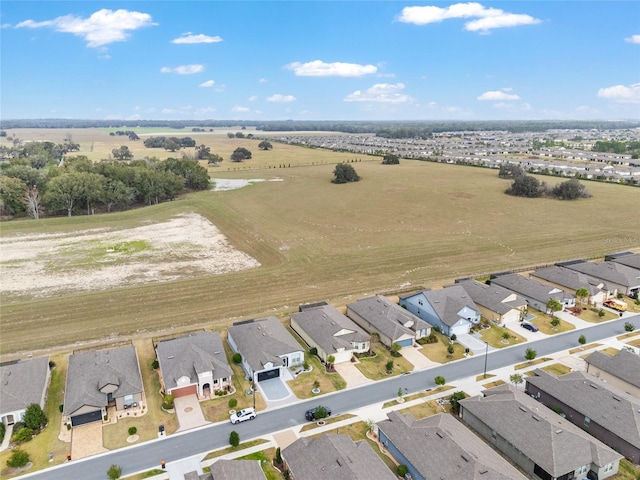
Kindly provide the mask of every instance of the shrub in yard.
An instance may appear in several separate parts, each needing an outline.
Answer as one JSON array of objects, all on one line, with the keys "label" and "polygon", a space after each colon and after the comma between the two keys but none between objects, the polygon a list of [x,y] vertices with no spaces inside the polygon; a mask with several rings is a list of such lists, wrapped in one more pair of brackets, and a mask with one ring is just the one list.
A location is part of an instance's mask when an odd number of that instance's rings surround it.
[{"label": "shrub in yard", "polygon": [[30,459],[29,455],[26,451],[19,449],[14,449],[11,454],[10,458],[6,462],[8,467],[15,468],[20,468],[25,466],[29,463]]},{"label": "shrub in yard", "polygon": [[401,464],[397,466],[397,472],[398,476],[403,477],[408,473],[408,467],[405,465]]},{"label": "shrub in yard", "polygon": [[28,405],[25,412],[23,420],[27,427],[33,430],[39,430],[47,424],[47,417],[42,409],[39,404],[33,403]]},{"label": "shrub in yard", "polygon": [[137,432],[137,428],[133,426],[128,428],[128,433],[131,437],[131,435],[135,435]]},{"label": "shrub in yard", "polygon": [[456,334],[452,334],[450,338],[452,342],[455,342],[457,338],[457,335]]},{"label": "shrub in yard", "polygon": [[316,347],[312,347],[309,351],[310,354],[315,356],[316,354],[317,356],[317,349]]},{"label": "shrub in yard", "polygon": [[13,434],[12,439],[14,442],[21,443],[31,440],[34,433],[32,429],[25,427],[18,430],[18,431]]},{"label": "shrub in yard", "polygon": [[61,413],[62,413],[64,409],[64,405],[62,404],[60,404],[58,408]]},{"label": "shrub in yard", "polygon": [[454,347],[453,344],[449,344],[447,348],[447,351],[449,355],[453,355],[454,351]]},{"label": "shrub in yard", "polygon": [[174,399],[173,395],[169,394],[165,394],[163,397],[163,402],[162,407],[166,410],[170,410],[174,408]]},{"label": "shrub in yard", "polygon": [[385,364],[385,368],[387,372],[391,372],[393,370],[394,362],[391,360],[390,360]]},{"label": "shrub in yard", "polygon": [[598,312],[598,316],[601,317],[601,318],[605,316],[605,311],[602,309],[601,308]]},{"label": "shrub in yard", "polygon": [[3,440],[6,432],[6,427],[4,423],[0,422],[0,444]]},{"label": "shrub in yard", "polygon": [[230,409],[234,409],[237,405],[237,399],[233,398],[230,398],[228,402],[228,405]]},{"label": "shrub in yard", "polygon": [[236,364],[238,364],[242,363],[242,356],[240,353],[236,352],[237,353],[234,353],[232,357],[232,361]]},{"label": "shrub in yard", "polygon": [[152,362],[152,368],[153,370],[157,370],[159,367],[159,362],[157,359]]},{"label": "shrub in yard", "polygon": [[464,399],[465,397],[466,399],[466,394],[462,391],[457,391],[452,394],[449,398],[450,403],[452,412],[454,413],[458,413],[459,411],[459,401]]}]

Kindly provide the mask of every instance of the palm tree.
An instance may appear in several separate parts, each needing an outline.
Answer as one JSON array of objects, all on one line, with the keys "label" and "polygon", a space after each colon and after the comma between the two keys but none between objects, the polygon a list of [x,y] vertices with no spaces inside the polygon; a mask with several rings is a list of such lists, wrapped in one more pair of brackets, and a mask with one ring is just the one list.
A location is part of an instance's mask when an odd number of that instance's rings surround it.
[{"label": "palm tree", "polygon": [[588,298],[589,294],[588,290],[585,288],[580,288],[576,290],[575,294],[578,299],[579,299],[580,303],[584,303],[584,299],[587,298]]}]

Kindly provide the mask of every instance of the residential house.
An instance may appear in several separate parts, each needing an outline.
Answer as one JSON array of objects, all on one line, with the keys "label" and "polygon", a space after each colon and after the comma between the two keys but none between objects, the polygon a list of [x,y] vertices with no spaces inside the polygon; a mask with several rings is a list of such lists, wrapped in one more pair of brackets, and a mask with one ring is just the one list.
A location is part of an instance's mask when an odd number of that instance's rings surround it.
[{"label": "residential house", "polygon": [[562,416],[624,456],[633,463],[640,464],[640,400],[609,384],[580,371],[571,372],[559,377],[538,368],[533,376],[527,377],[525,392],[546,406],[560,412]]},{"label": "residential house", "polygon": [[234,323],[228,330],[227,341],[233,351],[242,354],[242,366],[248,378],[255,383],[273,378],[281,377],[284,369],[290,366],[304,364],[304,350],[298,342],[274,316],[262,319]]},{"label": "residential house", "polygon": [[365,440],[354,442],[348,435],[334,434],[326,434],[316,438],[310,437],[301,437],[281,451],[282,458],[291,480],[396,480],[397,478],[368,444]]},{"label": "residential house", "polygon": [[199,474],[195,471],[184,474],[184,480],[235,480],[239,479],[248,480],[267,480],[258,460],[228,460],[220,459],[211,464],[209,473]]},{"label": "residential house", "polygon": [[640,291],[640,270],[613,261],[597,262],[589,262],[580,260],[570,262],[558,263],[557,265],[580,272],[600,280],[604,282],[605,286],[609,292],[611,297],[620,293],[631,296]]},{"label": "residential house", "polygon": [[216,332],[200,332],[160,342],[156,345],[157,358],[160,366],[163,388],[166,393],[179,397],[195,394],[200,398],[211,395],[215,392],[229,388],[232,384],[232,371],[226,357],[220,333]]},{"label": "residential house", "polygon": [[7,426],[22,421],[27,407],[32,404],[38,404],[44,410],[50,378],[49,357],[39,357],[22,361],[8,362],[0,365],[0,377],[1,381],[0,392],[0,420]]},{"label": "residential house", "polygon": [[115,407],[116,411],[139,407],[144,398],[144,392],[137,354],[134,346],[127,346],[110,349],[86,351],[72,354],[69,358],[69,363],[66,382],[63,414],[65,418],[74,427],[102,420],[107,415],[107,407]]},{"label": "residential house", "polygon": [[402,348],[413,346],[415,341],[430,334],[430,325],[410,312],[392,302],[382,295],[362,299],[347,305],[347,316],[363,329],[371,334],[378,334],[381,342],[388,347],[395,343],[399,344]]},{"label": "residential house", "polygon": [[460,280],[455,282],[462,286],[469,296],[477,306],[484,318],[498,324],[504,324],[508,322],[516,322],[521,319],[527,306],[526,300],[521,296],[499,285],[482,283],[471,279]]},{"label": "residential house", "polygon": [[318,356],[326,363],[329,356],[334,356],[334,363],[349,362],[355,353],[363,353],[370,350],[370,335],[350,319],[341,313],[334,307],[330,305],[323,305],[315,308],[306,308],[299,312],[291,315],[291,328],[312,348],[316,348]]},{"label": "residential house", "polygon": [[482,395],[460,401],[460,416],[463,422],[482,437],[492,446],[503,454],[528,475],[541,480],[560,480],[581,479],[587,477],[603,480],[617,474],[621,455],[526,394],[511,385],[504,385],[484,391]]},{"label": "residential house", "polygon": [[457,284],[438,290],[425,290],[415,293],[400,296],[400,305],[433,326],[437,326],[443,334],[449,336],[469,333],[472,325],[480,322],[481,316],[480,310],[471,297],[461,285]]},{"label": "residential house", "polygon": [[575,306],[575,295],[564,290],[518,274],[511,273],[509,274],[501,274],[491,278],[491,284],[501,286],[514,292],[522,296],[527,301],[529,306],[545,313],[551,313],[546,304],[553,299],[559,301],[564,309]]},{"label": "residential house", "polygon": [[640,253],[633,253],[628,251],[626,252],[621,252],[605,256],[605,261],[610,261],[633,268],[640,271]]},{"label": "residential house", "polygon": [[417,420],[410,414],[403,414],[394,411],[387,414],[388,419],[377,423],[378,437],[382,444],[398,463],[406,465],[412,480],[431,480],[452,479],[477,480],[523,480],[527,478],[476,435],[450,414],[440,414]]},{"label": "residential house", "polygon": [[586,372],[601,379],[618,388],[628,393],[636,398],[640,398],[640,355],[635,354],[623,349],[613,356],[608,355],[599,351],[594,352],[585,358],[586,368]]},{"label": "residential house", "polygon": [[587,290],[588,294],[586,300],[588,304],[593,305],[600,303],[610,298],[609,293],[603,281],[574,270],[555,265],[555,266],[548,267],[536,270],[530,274],[530,277],[551,285],[574,293],[579,289],[583,288]]}]

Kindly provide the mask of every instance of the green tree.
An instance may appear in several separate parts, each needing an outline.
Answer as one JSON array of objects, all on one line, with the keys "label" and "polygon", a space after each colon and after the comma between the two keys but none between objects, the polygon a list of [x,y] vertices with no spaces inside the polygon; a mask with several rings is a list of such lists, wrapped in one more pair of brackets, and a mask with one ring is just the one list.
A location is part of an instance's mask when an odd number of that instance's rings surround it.
[{"label": "green tree", "polygon": [[53,178],[48,182],[46,192],[43,197],[43,201],[48,211],[55,211],[66,210],[68,217],[71,217],[76,206],[82,200],[84,193],[84,188],[83,173],[77,172],[72,172],[60,175]]},{"label": "green tree", "polygon": [[47,417],[42,409],[39,404],[33,403],[28,405],[25,411],[23,421],[26,427],[34,430],[38,430],[44,427],[47,423]]},{"label": "green tree", "polygon": [[180,149],[181,149],[181,147],[180,143],[172,138],[168,138],[164,142],[163,148],[172,152],[174,152]]},{"label": "green tree", "polygon": [[585,187],[579,180],[574,178],[556,185],[551,191],[551,195],[556,198],[563,200],[574,200],[580,198],[588,198],[590,196]]},{"label": "green tree", "polygon": [[551,320],[550,323],[552,326],[552,327],[557,328],[560,324],[561,322],[559,318],[554,316]]},{"label": "green tree", "polygon": [[578,339],[579,344],[583,346],[585,345],[587,340],[586,339],[585,335],[580,335]]},{"label": "green tree", "polygon": [[238,364],[242,363],[242,356],[239,352],[235,352],[232,357],[232,361],[236,364]]},{"label": "green tree", "polygon": [[382,164],[387,165],[398,164],[400,163],[399,158],[398,156],[394,154],[389,153],[383,156]]},{"label": "green tree", "polygon": [[260,150],[269,150],[273,148],[271,143],[265,140],[264,140],[260,142],[258,146]]},{"label": "green tree", "polygon": [[243,132],[237,132],[235,135],[236,138],[244,138],[244,136],[245,136]]},{"label": "green tree", "polygon": [[107,477],[111,480],[118,480],[121,478],[122,472],[122,467],[115,464],[112,464],[107,471]]},{"label": "green tree", "polygon": [[446,381],[444,377],[442,376],[436,376],[434,380],[435,384],[439,386],[445,385]]},{"label": "green tree", "polygon": [[510,382],[512,382],[517,388],[519,384],[523,383],[523,379],[522,375],[518,373],[513,373],[515,374],[510,375]]},{"label": "green tree", "polygon": [[458,392],[454,392],[449,398],[449,401],[451,406],[451,410],[454,414],[459,412],[460,405],[459,407],[459,401],[464,399],[465,397],[466,399],[466,394],[462,391],[456,391]]},{"label": "green tree", "polygon": [[561,302],[556,299],[551,299],[546,303],[546,308],[548,313],[550,312],[553,318],[555,312],[560,311],[561,311],[563,307],[561,303]]},{"label": "green tree", "polygon": [[327,367],[330,368],[332,367],[335,362],[335,356],[333,355],[329,355],[327,358]]},{"label": "green tree", "polygon": [[537,351],[531,348],[527,348],[525,352],[525,359],[531,362],[535,359],[537,355]]},{"label": "green tree", "polygon": [[326,408],[327,407],[321,406],[323,405],[317,407],[314,414],[314,418],[317,420],[323,419],[327,417],[328,416],[328,412]]},{"label": "green tree", "polygon": [[578,299],[579,299],[580,303],[584,303],[584,300],[589,297],[589,293],[587,289],[582,287],[576,290],[575,294]]},{"label": "green tree", "polygon": [[240,443],[240,439],[239,435],[236,431],[232,431],[230,434],[229,438],[229,442],[232,447],[238,447],[239,443]]},{"label": "green tree", "polygon": [[396,471],[398,476],[402,478],[406,477],[405,476],[408,472],[408,467],[405,465],[401,464],[397,466]]},{"label": "green tree", "polygon": [[132,203],[134,195],[133,189],[124,184],[122,181],[112,178],[107,178],[103,184],[101,201],[107,208],[107,212],[111,212],[115,206],[119,206],[122,208],[126,208]]},{"label": "green tree", "polygon": [[502,334],[502,338],[505,340],[510,340],[511,336],[511,334],[507,331],[505,330]]},{"label": "green tree", "polygon": [[356,182],[360,180],[360,178],[357,174],[354,168],[349,164],[344,163],[340,163],[335,166],[334,173],[334,178],[331,182],[337,184],[342,184],[352,182]]},{"label": "green tree", "polygon": [[207,147],[207,146],[203,144],[196,147],[196,157],[199,161],[200,160],[210,159],[210,147]]},{"label": "green tree", "polygon": [[223,161],[223,159],[220,155],[216,154],[210,154],[208,158],[208,164],[213,164],[214,166]]},{"label": "green tree", "polygon": [[543,184],[534,177],[526,175],[515,177],[513,184],[504,192],[510,195],[534,198],[541,197],[544,191]]},{"label": "green tree", "polygon": [[393,370],[394,364],[393,360],[388,360],[385,365],[385,369],[387,372],[391,372]]},{"label": "green tree", "polygon": [[449,355],[453,355],[454,351],[455,351],[454,348],[453,344],[450,343],[447,347],[447,351]]},{"label": "green tree", "polygon": [[391,355],[397,357],[401,355],[400,352],[402,350],[402,346],[399,343],[395,342],[391,345]]},{"label": "green tree", "polygon": [[133,153],[129,150],[128,146],[122,146],[118,149],[113,149],[112,152],[113,157],[118,160],[129,160],[133,158]]},{"label": "green tree", "polygon": [[624,330],[627,332],[631,332],[635,330],[635,328],[633,324],[629,322],[626,322],[624,325]]},{"label": "green tree", "polygon": [[252,158],[252,156],[251,152],[247,149],[243,147],[237,147],[231,155],[230,159],[234,162],[242,162],[243,160],[247,160]]},{"label": "green tree", "polygon": [[24,195],[27,190],[27,186],[21,179],[4,175],[0,176],[0,196],[1,208],[5,215],[17,216],[24,215],[26,210],[23,200]]}]

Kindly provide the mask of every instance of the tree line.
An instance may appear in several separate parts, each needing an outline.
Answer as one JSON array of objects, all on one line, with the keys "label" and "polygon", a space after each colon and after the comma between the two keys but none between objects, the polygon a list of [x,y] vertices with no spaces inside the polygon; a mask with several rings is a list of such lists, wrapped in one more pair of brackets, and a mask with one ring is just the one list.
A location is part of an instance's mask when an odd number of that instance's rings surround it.
[{"label": "tree line", "polygon": [[546,182],[542,182],[530,175],[527,175],[523,168],[519,165],[513,164],[502,164],[498,174],[500,178],[508,178],[513,179],[512,185],[504,191],[507,195],[535,198],[546,196],[562,200],[575,200],[581,198],[587,198],[591,196],[587,191],[584,185],[578,180],[574,178],[561,183],[551,188],[547,186]]},{"label": "tree line", "polygon": [[110,212],[118,209],[123,210],[133,206],[150,205],[173,199],[178,195],[189,191],[202,190],[210,188],[210,180],[207,170],[196,161],[187,158],[159,160],[155,158],[125,162],[116,161],[95,163],[82,155],[66,157],[60,161],[50,155],[48,162],[42,162],[41,154],[16,157],[0,164],[0,210],[4,216],[40,218],[46,212],[47,216],[65,215],[70,216],[81,213],[89,215],[99,212]]}]

